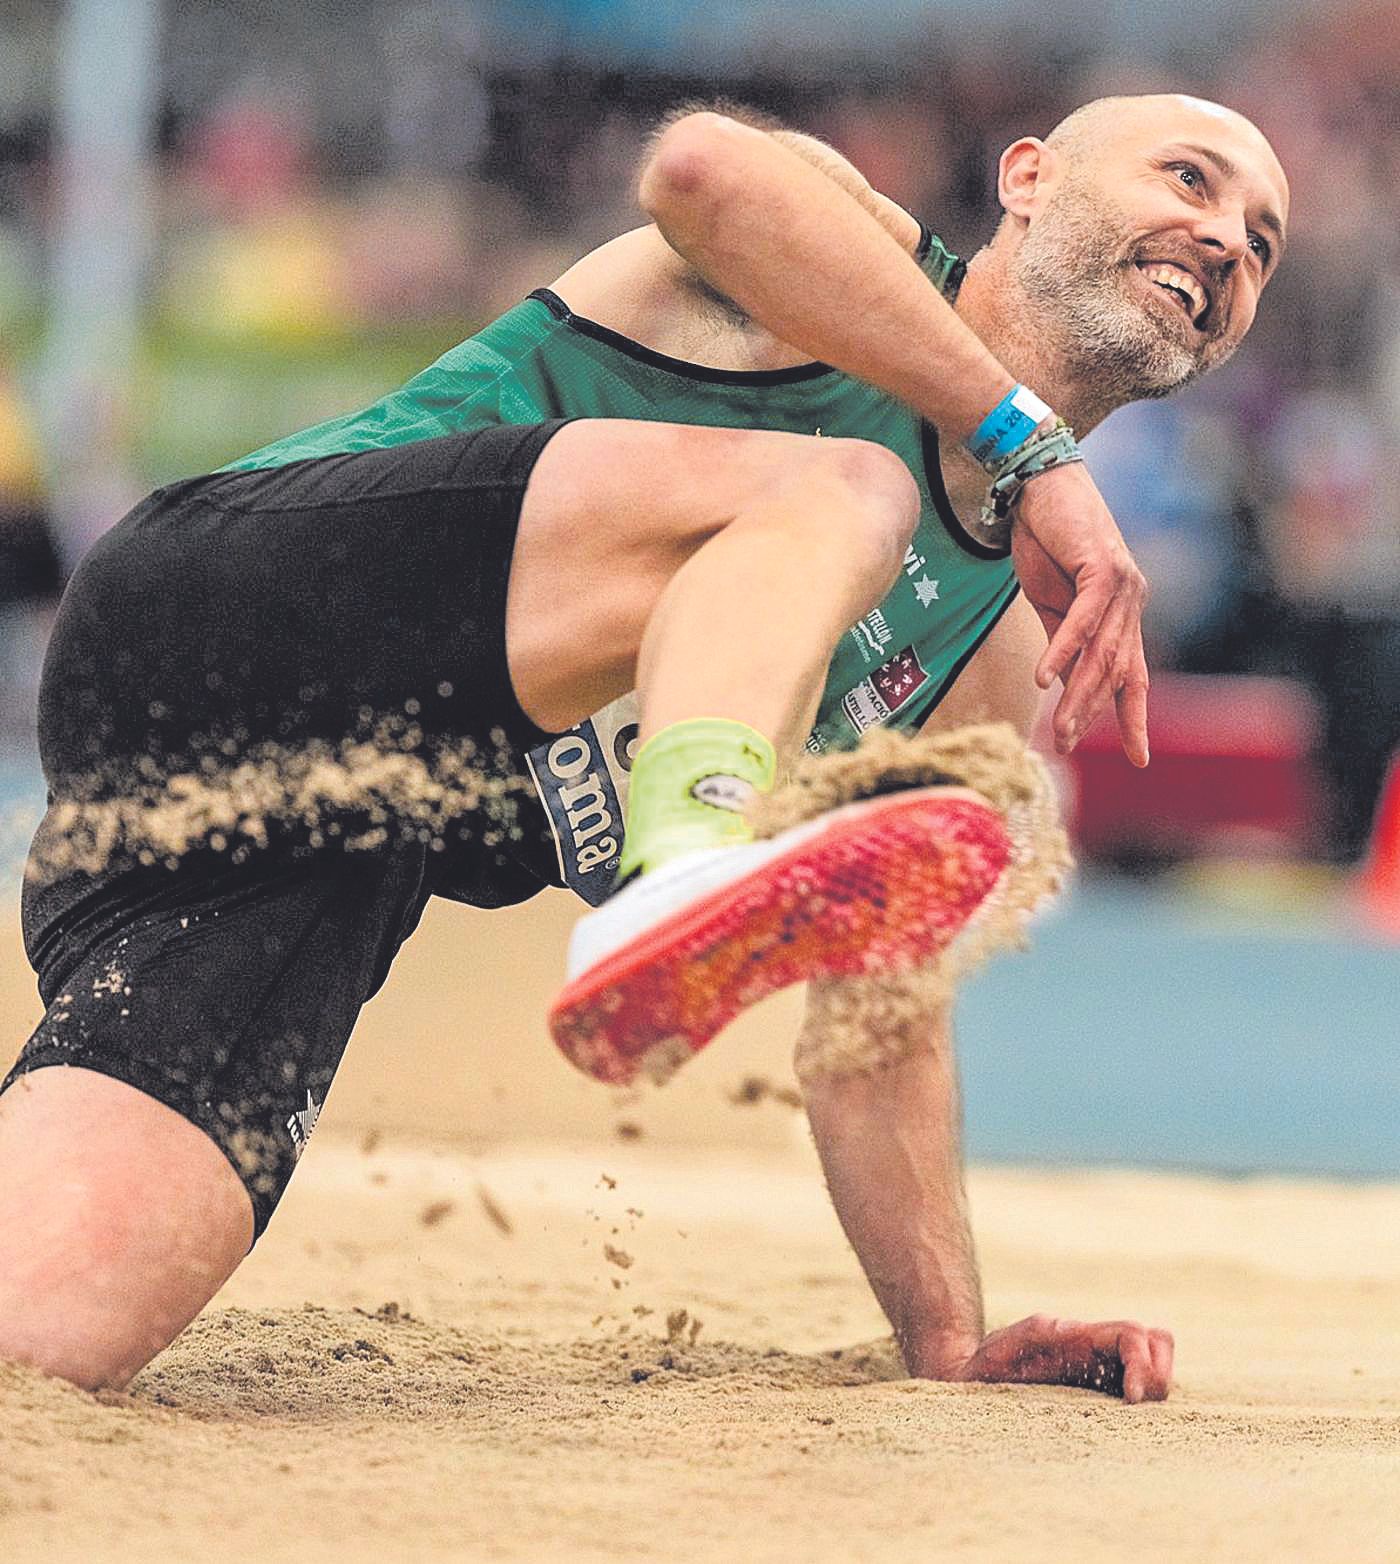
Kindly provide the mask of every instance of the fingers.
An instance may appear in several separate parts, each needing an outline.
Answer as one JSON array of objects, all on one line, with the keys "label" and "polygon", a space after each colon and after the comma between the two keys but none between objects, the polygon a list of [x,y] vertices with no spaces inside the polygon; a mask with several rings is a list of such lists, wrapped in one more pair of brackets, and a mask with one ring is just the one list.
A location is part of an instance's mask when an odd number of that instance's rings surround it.
[{"label": "fingers", "polygon": [[1124,1322],[1118,1329],[1118,1354],[1123,1367],[1122,1398],[1128,1404],[1165,1400],[1169,1391],[1174,1351],[1174,1342],[1170,1332],[1160,1329],[1148,1329],[1132,1322]]},{"label": "fingers", "polygon": [[1039,687],[1047,690],[1056,678],[1062,677],[1077,657],[1081,655],[1095,635],[1114,597],[1113,586],[1106,581],[1081,585],[1053,635],[1037,666],[1035,676]]},{"label": "fingers", "polygon": [[1117,1345],[1119,1358],[1123,1366],[1122,1397],[1126,1404],[1136,1404],[1144,1401],[1151,1379],[1151,1359],[1148,1333],[1142,1327],[1130,1326],[1120,1332]]},{"label": "fingers", "polygon": [[1120,737],[1124,750],[1132,764],[1140,768],[1147,767],[1150,759],[1147,725],[1148,680],[1145,662],[1139,651],[1135,666],[1130,669],[1115,693],[1115,698]]},{"label": "fingers", "polygon": [[1152,1371],[1150,1382],[1150,1392],[1145,1399],[1154,1400],[1165,1400],[1169,1392],[1174,1360],[1174,1339],[1171,1332],[1161,1328],[1148,1331]]},{"label": "fingers", "polygon": [[1136,606],[1119,599],[1105,613],[1089,646],[1070,663],[1063,694],[1052,721],[1057,752],[1068,755],[1112,699],[1116,706],[1120,736],[1125,753],[1134,766],[1145,767],[1150,760],[1147,725],[1149,681]]},{"label": "fingers", "polygon": [[1060,1384],[1120,1397],[1128,1404],[1165,1400],[1169,1392],[1175,1346],[1170,1332],[1123,1320],[1094,1323],[1036,1315],[991,1334],[968,1362],[962,1377],[987,1381]]},{"label": "fingers", "polygon": [[1054,714],[1053,727],[1057,751],[1062,754],[1069,754],[1114,694],[1115,669],[1121,643],[1129,634],[1126,622],[1130,609],[1117,601],[1107,610],[1091,642],[1073,662],[1065,679],[1063,694]]},{"label": "fingers", "polygon": [[1119,1395],[1127,1405],[1166,1399],[1169,1390],[1173,1356],[1173,1340],[1169,1331],[1150,1329],[1134,1321],[1118,1320],[1077,1328],[1070,1322],[1061,1322],[1060,1330],[1076,1337],[1065,1357],[1075,1365],[1062,1382],[1075,1384],[1110,1395]]},{"label": "fingers", "polygon": [[1128,757],[1139,766],[1147,764],[1146,669],[1142,654],[1141,621],[1148,586],[1086,471],[1076,463],[1029,481],[1018,500],[1017,520],[1012,532],[1012,550],[1020,583],[1040,613],[1050,638],[1034,674],[1039,687],[1047,690],[1058,677],[1066,688],[1055,717],[1056,746],[1062,754],[1070,752],[1111,698],[1117,701],[1120,730]]}]

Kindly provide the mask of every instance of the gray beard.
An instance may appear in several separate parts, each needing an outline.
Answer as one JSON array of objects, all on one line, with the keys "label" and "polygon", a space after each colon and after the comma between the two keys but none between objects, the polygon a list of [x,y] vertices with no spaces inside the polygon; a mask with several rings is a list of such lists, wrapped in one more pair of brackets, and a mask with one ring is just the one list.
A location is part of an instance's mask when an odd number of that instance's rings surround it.
[{"label": "gray beard", "polygon": [[1209,341],[1202,352],[1173,337],[1169,329],[1149,315],[1127,292],[1124,261],[1112,250],[1112,233],[1127,231],[1126,218],[1119,224],[1098,193],[1089,194],[1068,182],[1025,235],[1012,261],[1011,272],[1053,352],[1069,373],[1113,405],[1168,396],[1225,360],[1234,349]]}]

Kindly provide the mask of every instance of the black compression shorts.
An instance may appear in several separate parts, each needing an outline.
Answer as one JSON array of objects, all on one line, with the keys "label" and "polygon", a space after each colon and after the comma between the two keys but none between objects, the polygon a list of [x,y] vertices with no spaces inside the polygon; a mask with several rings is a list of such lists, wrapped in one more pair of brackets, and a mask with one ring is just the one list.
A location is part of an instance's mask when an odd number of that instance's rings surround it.
[{"label": "black compression shorts", "polygon": [[[260,1235],[289,1179],[357,1018],[433,893],[490,906],[522,901],[541,887],[508,853],[510,785],[517,757],[546,736],[521,710],[509,680],[505,641],[506,588],[524,489],[538,456],[560,422],[483,430],[259,471],[216,474],[159,490],[104,536],[79,567],[62,602],[42,677],[39,740],[51,800],[25,876],[24,939],[48,1010],[8,1078],[59,1064],[98,1070],[148,1093],[203,1128],[224,1151],[249,1190]],[[318,798],[313,811],[229,824],[248,791],[238,768],[254,758],[260,788],[304,802],[307,779],[339,764],[346,750],[396,769],[472,752],[486,775],[505,784],[505,804],[434,815],[390,797]],[[141,824],[190,799],[190,787],[212,789],[214,809],[174,834]],[[122,830],[76,833],[72,822],[115,805]]]}]

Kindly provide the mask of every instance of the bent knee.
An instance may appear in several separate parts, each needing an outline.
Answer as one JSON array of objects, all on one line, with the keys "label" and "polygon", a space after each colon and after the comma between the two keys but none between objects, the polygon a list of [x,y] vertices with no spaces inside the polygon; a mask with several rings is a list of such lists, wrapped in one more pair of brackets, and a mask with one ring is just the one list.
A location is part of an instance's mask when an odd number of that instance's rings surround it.
[{"label": "bent knee", "polygon": [[130,1259],[140,1240],[122,1204],[79,1189],[74,1200],[46,1202],[33,1221],[5,1208],[6,1232],[0,1244],[0,1359],[22,1364],[89,1390],[121,1387],[172,1338],[177,1328],[162,1328],[158,1298],[142,1297],[141,1278],[132,1279]]},{"label": "bent knee", "polygon": [[144,1364],[118,1362],[104,1342],[90,1331],[70,1328],[63,1322],[50,1321],[37,1328],[9,1327],[0,1324],[0,1361],[11,1363],[69,1383],[84,1391],[122,1390]]},{"label": "bent knee", "polygon": [[920,502],[918,486],[908,466],[896,452],[880,443],[865,438],[822,438],[819,449],[831,459],[845,480],[871,498],[902,512],[917,514]]},{"label": "bent knee", "polygon": [[814,442],[833,475],[851,492],[851,516],[858,521],[862,534],[873,547],[877,567],[882,574],[895,574],[906,554],[921,512],[922,499],[918,484],[906,463],[892,449],[878,443],[861,439],[838,438]]},{"label": "bent knee", "polygon": [[187,1222],[184,1233],[159,1232],[137,1211],[93,1198],[79,1210],[59,1205],[42,1213],[42,1224],[13,1221],[0,1253],[7,1275],[0,1279],[0,1358],[24,1364],[88,1390],[122,1387],[176,1337],[218,1289],[233,1267],[228,1258],[206,1248]]},{"label": "bent knee", "polygon": [[0,1355],[86,1387],[120,1386],[172,1340],[230,1276],[251,1242],[253,1222],[250,1198],[225,1156],[203,1131],[156,1100],[113,1078],[77,1067],[41,1069],[23,1077],[0,1098]]}]

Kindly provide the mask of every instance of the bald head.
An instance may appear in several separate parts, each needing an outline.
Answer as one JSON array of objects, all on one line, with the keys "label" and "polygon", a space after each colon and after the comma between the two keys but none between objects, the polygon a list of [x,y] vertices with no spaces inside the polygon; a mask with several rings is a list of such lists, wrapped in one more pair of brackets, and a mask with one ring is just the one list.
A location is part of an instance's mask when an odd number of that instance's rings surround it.
[{"label": "bald head", "polygon": [[1102,158],[1126,141],[1149,143],[1193,136],[1226,143],[1245,151],[1280,199],[1280,220],[1287,218],[1288,182],[1267,138],[1246,116],[1228,107],[1190,94],[1113,95],[1092,101],[1071,112],[1046,136],[1045,143],[1075,171]]}]

